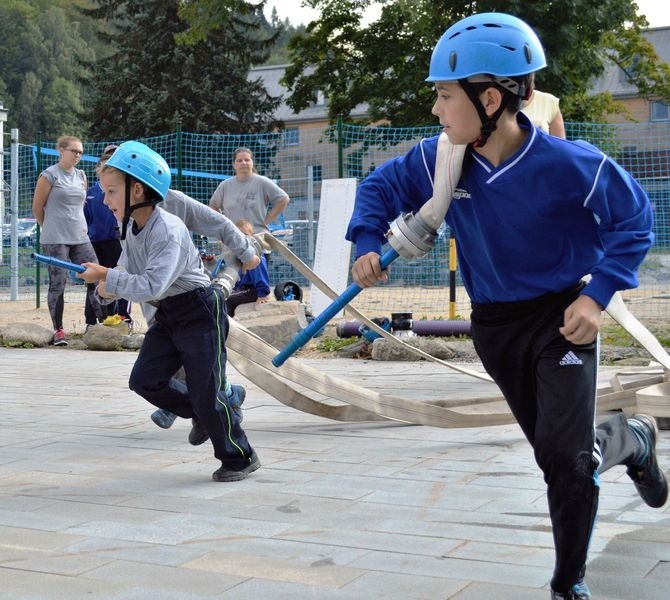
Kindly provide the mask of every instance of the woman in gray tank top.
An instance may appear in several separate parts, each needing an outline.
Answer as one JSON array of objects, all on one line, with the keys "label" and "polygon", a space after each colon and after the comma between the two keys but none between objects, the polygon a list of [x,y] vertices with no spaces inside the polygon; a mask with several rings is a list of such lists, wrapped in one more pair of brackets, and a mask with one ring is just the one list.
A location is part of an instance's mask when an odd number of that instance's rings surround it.
[{"label": "woman in gray tank top", "polygon": [[[40,175],[35,188],[33,202],[33,213],[41,228],[40,240],[42,252],[46,255],[78,264],[86,262],[98,262],[93,247],[88,238],[84,207],[87,187],[87,179],[84,171],[76,168],[83,154],[83,146],[81,140],[73,136],[61,136],[56,143],[60,157],[59,162],[45,169]],[[67,339],[63,327],[64,293],[67,280],[67,273],[63,268],[48,267],[49,276],[48,305],[54,329],[53,345],[67,345]],[[99,311],[99,303],[93,295],[94,286],[88,286],[87,293],[94,307]]]}]

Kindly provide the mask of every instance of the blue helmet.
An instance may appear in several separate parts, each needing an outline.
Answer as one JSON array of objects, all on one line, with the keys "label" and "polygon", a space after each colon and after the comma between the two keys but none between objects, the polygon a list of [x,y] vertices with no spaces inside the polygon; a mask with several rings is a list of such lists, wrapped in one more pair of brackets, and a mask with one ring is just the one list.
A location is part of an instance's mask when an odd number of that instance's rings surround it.
[{"label": "blue helmet", "polygon": [[513,16],[501,13],[481,13],[464,18],[453,25],[443,34],[435,47],[431,59],[427,82],[452,81],[467,79],[477,75],[492,75],[494,79],[521,76],[534,72],[547,66],[545,56],[541,43],[534,31],[523,21]]},{"label": "blue helmet", "polygon": [[164,199],[170,187],[171,177],[169,166],[163,157],[144,144],[136,141],[129,141],[121,144],[105,164],[129,175],[157,192],[161,199]]}]

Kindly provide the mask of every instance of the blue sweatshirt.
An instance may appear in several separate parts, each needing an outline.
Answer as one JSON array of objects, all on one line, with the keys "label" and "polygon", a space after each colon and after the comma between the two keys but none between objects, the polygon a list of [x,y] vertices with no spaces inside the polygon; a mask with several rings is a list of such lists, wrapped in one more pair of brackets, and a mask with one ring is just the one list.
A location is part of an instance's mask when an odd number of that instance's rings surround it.
[{"label": "blue sweatshirt", "polygon": [[[474,151],[454,194],[446,219],[456,238],[461,276],[471,299],[475,304],[526,300],[568,288],[589,273],[593,277],[582,292],[605,307],[616,290],[638,287],[637,269],[653,241],[651,207],[646,194],[632,176],[600,151],[586,142],[564,140],[547,134],[532,126],[526,116],[520,113],[517,117],[520,126],[530,131],[520,150],[496,168]],[[372,251],[380,252],[389,223],[402,212],[417,211],[432,195],[438,136],[422,140],[405,155],[388,161],[374,171],[358,187],[355,207],[347,232],[347,239],[355,243],[357,257]]]},{"label": "blue sweatshirt", "polygon": [[260,256],[260,264],[255,268],[244,273],[240,273],[240,279],[235,286],[236,291],[244,286],[256,288],[258,298],[259,297],[265,297],[269,296],[270,292],[269,276],[265,256]]},{"label": "blue sweatshirt", "polygon": [[84,208],[84,212],[88,228],[88,237],[91,242],[100,242],[119,239],[118,223],[112,211],[103,203],[104,197],[104,192],[97,181],[96,183],[87,190]]}]

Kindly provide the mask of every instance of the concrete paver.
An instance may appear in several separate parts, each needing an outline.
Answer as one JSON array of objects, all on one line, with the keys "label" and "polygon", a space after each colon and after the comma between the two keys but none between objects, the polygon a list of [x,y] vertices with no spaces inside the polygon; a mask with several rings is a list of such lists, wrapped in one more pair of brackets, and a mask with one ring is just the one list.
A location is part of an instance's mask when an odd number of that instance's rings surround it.
[{"label": "concrete paver", "polygon": [[[241,483],[214,483],[210,474],[218,467],[208,444],[195,448],[186,443],[190,424],[180,418],[170,430],[159,429],[148,419],[153,407],[127,389],[127,379],[136,355],[59,349],[28,350],[0,348],[0,396],[4,425],[0,430],[0,596],[16,600],[103,599],[107,600],[302,599],[480,600],[546,599],[554,556],[543,481],[517,425],[451,430],[387,422],[347,423],[330,421],[289,409],[232,370],[231,379],[247,386],[244,427],[264,466]],[[587,576],[596,600],[667,600],[670,577],[670,506],[654,511],[643,504],[622,467],[602,476],[601,505]],[[324,372],[347,377],[401,396],[444,397],[444,390],[473,397],[495,392],[494,386],[427,363],[398,364],[331,359],[307,361]],[[661,431],[658,447],[661,464],[670,466],[670,431]]]}]

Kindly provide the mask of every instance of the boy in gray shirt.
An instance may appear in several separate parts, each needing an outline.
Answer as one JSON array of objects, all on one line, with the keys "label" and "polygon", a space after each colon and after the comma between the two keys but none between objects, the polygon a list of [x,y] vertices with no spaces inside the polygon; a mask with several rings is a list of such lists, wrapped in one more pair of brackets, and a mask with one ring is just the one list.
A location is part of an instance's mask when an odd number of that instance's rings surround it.
[{"label": "boy in gray shirt", "polygon": [[[130,301],[154,304],[157,310],[130,376],[129,387],[152,404],[186,418],[197,418],[206,430],[222,466],[213,473],[213,479],[220,482],[242,480],[261,465],[241,426],[240,415],[231,407],[239,405],[241,386],[231,386],[225,375],[228,323],[222,291],[212,286],[185,224],[177,217],[156,206],[167,194],[171,178],[168,165],[162,157],[143,144],[132,141],[120,145],[100,174],[101,185],[105,191],[105,203],[123,225],[122,253],[117,267],[112,269],[91,263],[83,263],[87,270],[80,276],[89,283],[98,283],[97,293],[103,300],[124,297]],[[182,365],[185,372],[185,383],[172,376]]]}]

